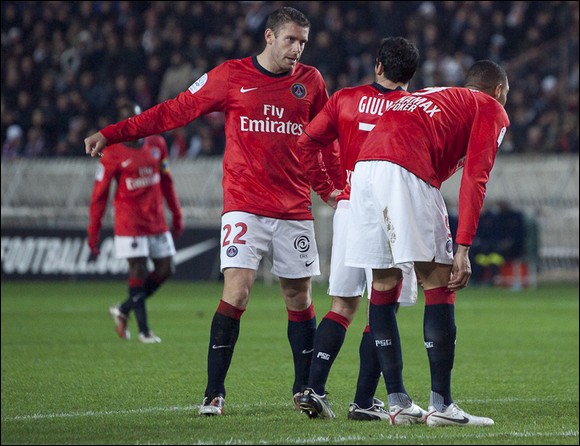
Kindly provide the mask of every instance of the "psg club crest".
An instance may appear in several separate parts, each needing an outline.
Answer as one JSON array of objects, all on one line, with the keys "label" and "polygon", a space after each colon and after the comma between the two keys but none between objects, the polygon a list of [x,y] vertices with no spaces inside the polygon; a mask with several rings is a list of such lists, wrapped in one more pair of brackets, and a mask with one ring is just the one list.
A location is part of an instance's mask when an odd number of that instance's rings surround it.
[{"label": "psg club crest", "polygon": [[226,255],[231,258],[231,257],[235,257],[238,253],[238,248],[234,246],[229,246],[226,251]]},{"label": "psg club crest", "polygon": [[302,84],[298,83],[294,83],[291,87],[291,91],[294,97],[298,99],[303,99],[306,95],[306,89]]},{"label": "psg club crest", "polygon": [[448,253],[451,253],[453,250],[453,244],[452,240],[447,240],[446,245],[446,249]]}]

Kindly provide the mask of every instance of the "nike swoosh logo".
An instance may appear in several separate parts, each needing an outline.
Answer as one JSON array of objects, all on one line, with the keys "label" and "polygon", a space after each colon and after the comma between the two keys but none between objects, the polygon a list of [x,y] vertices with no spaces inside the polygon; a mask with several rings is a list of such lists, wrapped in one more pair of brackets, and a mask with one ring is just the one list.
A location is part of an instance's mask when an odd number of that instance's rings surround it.
[{"label": "nike swoosh logo", "polygon": [[463,419],[450,418],[442,416],[436,415],[432,415],[430,416],[435,417],[441,419],[446,420],[457,423],[458,424],[467,424],[469,421],[469,419],[465,417],[461,418]]},{"label": "nike swoosh logo", "polygon": [[306,261],[305,266],[308,267],[312,265],[315,261],[316,260],[311,260],[313,261],[307,262]]},{"label": "nike swoosh logo", "polygon": [[227,348],[231,348],[231,345],[214,345],[216,344],[212,345],[212,349],[216,350],[218,349]]},{"label": "nike swoosh logo", "polygon": [[179,250],[176,253],[174,257],[174,262],[176,266],[186,262],[195,257],[200,255],[209,250],[219,245],[219,238],[213,238]]},{"label": "nike swoosh logo", "polygon": [[[417,418],[421,418],[424,416],[420,413],[406,413],[405,416],[409,416]],[[404,409],[401,410],[392,415],[391,416],[392,419],[395,419]]]},{"label": "nike swoosh logo", "polygon": [[121,163],[121,167],[124,168],[128,166],[132,161],[132,159],[128,159],[122,162]]},{"label": "nike swoosh logo", "polygon": [[247,89],[243,87],[240,88],[240,93],[244,93],[255,90],[259,87],[250,88],[247,88]]},{"label": "nike swoosh logo", "polygon": [[308,350],[305,349],[300,353],[304,354],[308,354],[313,352],[313,349]]}]

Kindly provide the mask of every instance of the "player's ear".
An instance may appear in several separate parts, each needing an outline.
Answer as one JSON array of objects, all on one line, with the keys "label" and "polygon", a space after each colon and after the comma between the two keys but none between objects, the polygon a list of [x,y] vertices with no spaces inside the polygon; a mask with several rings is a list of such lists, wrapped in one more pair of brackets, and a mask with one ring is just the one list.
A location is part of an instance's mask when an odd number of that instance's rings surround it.
[{"label": "player's ear", "polygon": [[265,38],[267,45],[272,44],[275,37],[273,30],[269,28],[268,27],[265,31]]},{"label": "player's ear", "polygon": [[381,76],[384,72],[384,66],[382,62],[380,62],[377,58],[375,66],[375,71],[377,75]]},{"label": "player's ear", "polygon": [[494,88],[493,92],[493,96],[496,100],[499,99],[502,93],[503,88],[503,84],[499,83]]}]

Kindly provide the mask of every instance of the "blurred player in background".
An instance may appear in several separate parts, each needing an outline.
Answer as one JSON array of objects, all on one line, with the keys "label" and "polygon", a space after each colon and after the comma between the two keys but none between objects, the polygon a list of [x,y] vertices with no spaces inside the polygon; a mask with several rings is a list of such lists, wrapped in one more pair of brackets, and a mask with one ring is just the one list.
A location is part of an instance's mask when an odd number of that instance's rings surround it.
[{"label": "blurred player in background", "polygon": [[[409,272],[414,268],[424,289],[425,301],[423,332],[430,365],[431,381],[430,403],[426,417],[427,426],[487,426],[495,424],[492,419],[468,414],[454,403],[451,393],[451,372],[454,364],[456,329],[454,314],[456,291],[466,287],[471,273],[469,250],[476,233],[487,182],[500,144],[509,126],[509,120],[504,109],[509,89],[506,71],[495,63],[487,60],[476,62],[467,72],[464,88],[456,87],[427,88],[400,98],[385,111],[366,140],[357,160],[351,182],[351,218],[347,234],[346,264],[350,266],[372,268],[373,274],[369,320],[387,387],[389,404],[403,410],[413,404],[403,384],[401,347],[396,317],[396,307],[401,291],[403,272]],[[453,243],[446,206],[440,191],[441,184],[463,167],[458,206],[457,252],[453,255]]]},{"label": "blurred player in background", "polygon": [[[118,143],[110,147],[106,157],[100,158],[90,205],[90,220],[88,228],[88,244],[94,257],[99,254],[99,236],[102,218],[106,210],[110,187],[114,180],[117,184],[114,199],[114,228],[116,257],[127,259],[129,268],[129,296],[123,303],[110,307],[109,312],[115,323],[115,330],[122,339],[129,339],[128,318],[133,310],[139,329],[138,339],[144,343],[158,343],[162,340],[150,330],[147,317],[146,300],[173,274],[174,238],[183,232],[182,212],[167,163],[168,151],[164,138],[158,134],[132,142]],[[140,112],[138,106],[126,100],[120,100],[118,115],[120,120],[132,117]],[[164,198],[172,214],[172,233],[169,232],[164,213]],[[148,266],[149,257],[155,268],[149,273]]]},{"label": "blurred player in background", "polygon": [[[265,256],[272,264],[272,273],[278,276],[288,315],[288,337],[293,354],[295,377],[292,390],[294,406],[299,409],[298,400],[307,384],[316,326],[315,310],[312,304],[311,277],[319,274],[319,261],[311,209],[310,186],[304,173],[296,143],[305,126],[323,107],[328,100],[325,84],[319,70],[298,62],[308,40],[310,21],[295,8],[284,7],[272,12],[266,22],[264,50],[256,56],[226,61],[202,76],[185,91],[135,117],[107,127],[85,139],[86,153],[97,157],[106,145],[164,132],[187,124],[202,115],[216,111],[225,112],[226,147],[223,164],[223,203],[221,249],[221,269],[224,275],[223,293],[212,322],[208,350],[207,385],[199,413],[203,415],[222,415],[226,397],[225,381],[239,333],[241,316],[246,309],[259,265]],[[340,175],[339,166],[334,166],[335,178]],[[105,156],[114,151],[107,148]]]},{"label": "blurred player in background", "polygon": [[[306,167],[313,189],[323,200],[336,209],[333,221],[333,241],[328,294],[332,296],[332,307],[317,327],[308,388],[300,400],[302,410],[312,417],[335,418],[327,400],[325,385],[333,363],[337,356],[345,339],[346,332],[355,315],[370,276],[370,270],[345,266],[346,233],[349,217],[350,178],[359,152],[367,136],[388,106],[407,92],[408,85],[418,66],[419,52],[413,43],[401,37],[390,37],[382,40],[375,62],[375,82],[368,85],[343,89],[333,95],[322,111],[306,128],[299,141]],[[381,401],[373,398],[382,372],[368,324],[363,334],[359,349],[360,367],[355,398],[349,409],[348,418],[355,420],[391,420],[394,425],[423,419],[408,415],[423,414],[422,409],[415,405],[407,409],[389,415]],[[320,155],[337,137],[340,145],[340,162],[342,169],[342,183],[337,185],[330,178],[320,160]],[[411,271],[404,278],[404,289],[399,303],[403,305],[416,304],[417,288],[415,273]],[[337,196],[338,188],[345,189]]]}]

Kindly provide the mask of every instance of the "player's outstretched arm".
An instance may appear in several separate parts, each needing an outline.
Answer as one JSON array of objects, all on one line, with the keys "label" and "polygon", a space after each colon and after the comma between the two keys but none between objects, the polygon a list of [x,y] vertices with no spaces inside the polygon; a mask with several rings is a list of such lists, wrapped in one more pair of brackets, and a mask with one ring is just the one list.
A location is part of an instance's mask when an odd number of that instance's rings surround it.
[{"label": "player's outstretched arm", "polygon": [[85,147],[85,152],[92,157],[102,157],[103,155],[102,150],[105,148],[107,141],[105,137],[101,132],[97,132],[84,139]]}]

